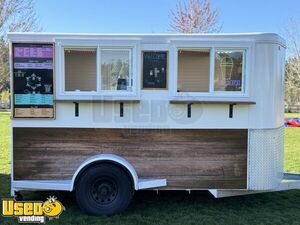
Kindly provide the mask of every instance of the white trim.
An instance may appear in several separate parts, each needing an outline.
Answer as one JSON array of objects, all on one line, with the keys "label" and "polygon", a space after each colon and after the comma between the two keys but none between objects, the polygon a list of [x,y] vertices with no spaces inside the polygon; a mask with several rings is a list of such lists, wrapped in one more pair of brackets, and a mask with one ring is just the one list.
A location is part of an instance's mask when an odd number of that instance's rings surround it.
[{"label": "white trim", "polygon": [[235,190],[209,189],[209,191],[215,198],[219,198],[237,196],[253,194],[264,193],[282,191],[289,190],[300,189],[300,174],[285,173],[283,178],[277,187],[272,189],[266,190],[254,190],[256,191],[250,190]]},{"label": "white trim", "polygon": [[237,41],[250,41],[258,43],[280,44],[284,48],[286,48],[286,43],[284,39],[277,34],[273,33],[254,32],[250,33],[208,33],[196,34],[162,33],[98,33],[50,33],[28,32],[8,32],[7,35],[9,40],[14,41],[23,41],[52,42],[56,42],[56,40],[66,40],[71,39],[84,40],[92,40],[96,41],[103,40],[118,41],[122,40],[133,41],[138,41],[142,39],[147,39],[147,42],[152,42],[157,39],[161,39],[164,43],[168,43],[172,40],[188,40],[192,41],[194,40],[203,42],[204,41],[210,42],[219,41],[232,41],[233,39]]},{"label": "white trim", "polygon": [[[250,80],[248,77],[250,73],[250,55],[251,51],[254,47],[253,42],[247,41],[229,41],[199,42],[187,40],[185,41],[179,41],[171,41],[170,52],[170,59],[169,57],[170,65],[172,62],[173,74],[173,80],[172,87],[170,87],[171,93],[170,99],[175,100],[183,99],[190,100],[197,99],[202,97],[206,99],[210,98],[225,99],[234,101],[238,98],[245,98],[245,100],[250,100],[249,89],[249,84]],[[177,92],[178,63],[178,50],[182,49],[194,49],[192,50],[210,49],[210,74],[209,92]],[[214,91],[214,74],[215,60],[213,57],[217,49],[223,49],[237,51],[243,51],[243,60],[246,60],[243,63],[242,91]]]},{"label": "white trim", "polygon": [[138,182],[138,190],[145,189],[160,187],[167,186],[167,180],[165,179],[139,179]]},{"label": "white trim", "polygon": [[137,173],[133,167],[128,161],[123,158],[113,154],[99,154],[101,155],[96,155],[89,158],[82,163],[80,165],[75,172],[71,180],[17,180],[19,181],[12,180],[11,185],[11,195],[14,196],[14,191],[27,190],[56,190],[73,191],[74,189],[75,181],[80,172],[89,165],[95,162],[108,161],[116,163],[126,168],[131,175],[132,179],[133,179],[134,185],[135,190],[139,190],[143,189],[159,187],[168,185],[166,179],[139,179]]},{"label": "white trim", "polygon": [[15,191],[26,190],[55,190],[70,191],[71,189],[71,180],[19,180],[15,181],[12,181],[12,185],[11,185]]},{"label": "white trim", "polygon": [[126,160],[123,158],[113,154],[98,154],[100,155],[95,155],[89,158],[82,163],[80,165],[75,172],[72,178],[71,183],[71,187],[70,191],[72,191],[74,187],[75,181],[77,177],[81,170],[92,163],[96,162],[105,161],[109,161],[117,163],[125,167],[130,173],[132,177],[134,184],[135,189],[138,190],[138,176],[135,170],[131,164]]},{"label": "white trim", "polygon": [[101,65],[98,63],[101,62],[101,49],[100,45],[97,46],[96,59],[96,80],[97,84],[96,91],[98,94],[101,90],[102,83],[101,74]]},{"label": "white trim", "polygon": [[[71,185],[72,185],[72,181],[70,180],[19,180],[17,181],[12,181],[12,190],[11,196],[15,195],[14,191],[29,190],[27,191],[44,190],[51,190],[68,191],[72,191],[73,189]],[[139,190],[153,188],[162,187],[167,185],[167,183],[166,179],[138,179],[138,188],[135,190]]]},{"label": "white trim", "polygon": [[[57,65],[57,71],[56,76],[60,82],[57,88],[56,97],[57,100],[91,100],[98,99],[103,100],[107,99],[124,100],[139,100],[140,91],[139,86],[139,76],[138,72],[140,67],[139,63],[140,63],[139,57],[140,55],[140,44],[138,40],[105,40],[97,39],[99,40],[82,39],[78,40],[70,39],[56,39],[58,56]],[[97,84],[96,91],[65,91],[65,87],[64,50],[64,49],[68,48],[96,48],[96,76]],[[104,50],[124,50],[129,52],[130,67],[130,74],[132,82],[131,91],[123,90],[102,90],[101,85],[101,51]]]},{"label": "white trim", "polygon": [[210,75],[209,82],[209,93],[212,94],[214,93],[214,75],[215,59],[215,49],[214,47],[210,49],[210,72],[209,70],[210,74],[208,75]]}]

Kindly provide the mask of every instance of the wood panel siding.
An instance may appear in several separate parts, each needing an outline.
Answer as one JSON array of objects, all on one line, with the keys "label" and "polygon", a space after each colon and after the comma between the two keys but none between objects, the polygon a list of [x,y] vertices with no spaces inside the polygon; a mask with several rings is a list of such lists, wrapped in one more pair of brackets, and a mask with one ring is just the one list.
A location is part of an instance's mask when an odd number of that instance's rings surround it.
[{"label": "wood panel siding", "polygon": [[178,91],[183,92],[209,92],[209,80],[210,74],[209,70],[210,66],[210,53],[205,51],[192,51],[180,50],[178,53],[178,82],[177,86]]},{"label": "wood panel siding", "polygon": [[218,130],[191,129],[187,130],[177,129],[167,130],[145,129],[104,129],[82,128],[13,128],[14,150],[14,180],[31,179],[70,179],[79,165],[88,158],[96,154],[105,153],[110,153],[118,155],[128,160],[136,170],[139,176],[143,178],[166,178],[168,186],[163,189],[207,189],[211,188],[236,189],[246,189],[247,153],[247,130],[222,129]]}]

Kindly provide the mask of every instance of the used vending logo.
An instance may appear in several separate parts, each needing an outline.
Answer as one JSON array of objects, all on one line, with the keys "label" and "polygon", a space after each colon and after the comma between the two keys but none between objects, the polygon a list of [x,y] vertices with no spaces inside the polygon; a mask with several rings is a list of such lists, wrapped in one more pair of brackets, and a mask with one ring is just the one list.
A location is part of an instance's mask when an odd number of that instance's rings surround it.
[{"label": "used vending logo", "polygon": [[17,217],[19,223],[45,223],[47,216],[50,220],[54,218],[59,218],[59,216],[65,209],[61,202],[57,200],[54,196],[52,197],[50,196],[45,202],[39,201],[16,201],[12,199],[2,199],[2,215],[5,217]]}]

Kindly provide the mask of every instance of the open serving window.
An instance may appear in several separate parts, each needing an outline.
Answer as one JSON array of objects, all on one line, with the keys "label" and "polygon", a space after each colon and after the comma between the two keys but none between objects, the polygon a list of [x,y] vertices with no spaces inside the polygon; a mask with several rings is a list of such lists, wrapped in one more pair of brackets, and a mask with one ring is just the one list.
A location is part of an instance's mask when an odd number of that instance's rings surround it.
[{"label": "open serving window", "polygon": [[196,96],[225,97],[246,97],[248,93],[246,87],[246,58],[247,48],[225,47],[227,48],[207,47],[201,47],[197,48],[191,47],[177,47],[173,57],[175,66],[174,71],[175,76],[174,91],[174,98],[182,96],[187,98]]},{"label": "open serving window", "polygon": [[97,75],[96,56],[97,48],[64,48],[65,70],[65,91],[69,92],[92,91],[97,91]]},{"label": "open serving window", "polygon": [[62,44],[59,48],[61,60],[59,60],[59,78],[61,81],[58,88],[57,100],[116,100],[120,99],[125,100],[138,99],[137,79],[137,68],[138,62],[135,61],[138,57],[137,45],[120,45],[113,44],[109,45],[93,44],[86,42],[85,45],[73,44]]},{"label": "open serving window", "polygon": [[209,92],[210,74],[210,53],[209,49],[187,50],[183,49],[178,51],[178,71],[177,88],[177,92]]}]

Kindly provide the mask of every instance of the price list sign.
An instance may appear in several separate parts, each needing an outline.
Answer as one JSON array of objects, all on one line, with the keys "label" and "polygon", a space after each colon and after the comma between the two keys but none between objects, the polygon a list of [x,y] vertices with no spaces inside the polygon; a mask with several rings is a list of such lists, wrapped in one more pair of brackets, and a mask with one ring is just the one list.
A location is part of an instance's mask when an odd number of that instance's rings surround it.
[{"label": "price list sign", "polygon": [[14,43],[12,47],[13,53],[13,107],[14,111],[13,114],[15,118],[54,118],[54,104],[53,81],[53,44],[46,44]]}]

